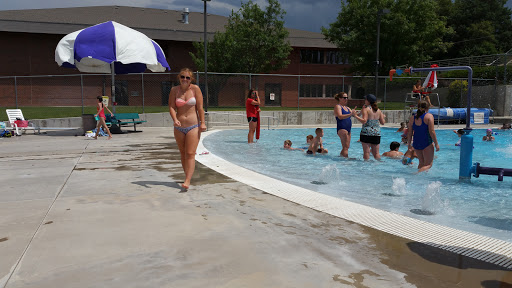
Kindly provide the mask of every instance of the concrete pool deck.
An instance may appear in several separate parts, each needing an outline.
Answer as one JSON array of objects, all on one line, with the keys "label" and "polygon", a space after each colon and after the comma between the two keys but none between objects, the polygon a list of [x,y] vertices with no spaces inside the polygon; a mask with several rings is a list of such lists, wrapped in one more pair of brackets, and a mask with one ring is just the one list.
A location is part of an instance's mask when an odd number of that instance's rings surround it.
[{"label": "concrete pool deck", "polygon": [[115,135],[112,140],[101,139],[93,140],[73,136],[73,132],[51,132],[39,135],[27,134],[21,137],[0,138],[0,178],[3,184],[0,192],[0,287],[326,287],[509,287],[512,283],[512,270],[379,231],[293,203],[228,178],[198,163],[191,187],[186,193],[178,186],[183,176],[176,145],[170,128],[143,128],[144,132]]}]

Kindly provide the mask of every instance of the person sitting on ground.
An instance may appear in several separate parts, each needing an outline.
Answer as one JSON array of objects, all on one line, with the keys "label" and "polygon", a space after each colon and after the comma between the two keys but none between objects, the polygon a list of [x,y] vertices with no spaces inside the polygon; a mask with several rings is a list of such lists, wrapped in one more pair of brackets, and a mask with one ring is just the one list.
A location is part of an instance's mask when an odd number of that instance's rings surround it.
[{"label": "person sitting on ground", "polygon": [[403,132],[406,128],[406,124],[405,122],[401,122],[400,124],[400,128],[395,132]]},{"label": "person sitting on ground", "polygon": [[304,151],[304,149],[298,148],[292,148],[292,141],[290,140],[286,140],[285,139],[283,148],[287,150],[295,150]]},{"label": "person sitting on ground", "polygon": [[487,135],[483,136],[483,139],[481,140],[486,141],[494,141],[495,139],[494,135],[493,137],[493,133],[492,129],[487,129],[486,134]]},{"label": "person sitting on ground", "polygon": [[461,138],[464,134],[464,130],[463,129],[459,129],[457,130],[453,130],[453,132],[457,134],[459,138],[458,142],[454,145],[457,146],[461,146]]},{"label": "person sitting on ground", "polygon": [[393,141],[390,145],[390,151],[385,152],[381,155],[383,156],[393,158],[401,158],[404,154],[404,153],[399,151],[400,145],[400,143]]},{"label": "person sitting on ground", "polygon": [[411,165],[415,164],[411,161],[415,158],[417,158],[416,152],[415,152],[414,148],[409,147],[404,156],[402,159],[402,164],[405,165]]},{"label": "person sitting on ground", "polygon": [[498,128],[500,130],[506,130],[511,129],[511,124],[509,123],[503,123],[502,127]]},{"label": "person sitting on ground", "polygon": [[327,154],[328,150],[323,148],[322,136],[323,138],[324,133],[322,128],[318,128],[315,130],[316,136],[317,137],[314,137],[312,142],[311,142],[309,148],[308,146],[307,154],[317,154],[315,153]]}]

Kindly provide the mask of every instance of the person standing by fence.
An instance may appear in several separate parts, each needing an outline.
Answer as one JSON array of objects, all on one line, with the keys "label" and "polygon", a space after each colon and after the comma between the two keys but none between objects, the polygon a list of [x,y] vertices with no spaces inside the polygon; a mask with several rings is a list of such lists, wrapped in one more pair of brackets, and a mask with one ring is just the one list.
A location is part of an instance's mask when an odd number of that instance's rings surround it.
[{"label": "person standing by fence", "polygon": [[195,79],[191,70],[187,68],[183,68],[178,75],[179,86],[173,87],[169,95],[169,111],[174,123],[174,136],[180,152],[181,162],[185,175],[185,180],[182,186],[185,190],[189,188],[195,168],[195,156],[201,132],[206,131],[205,114],[203,107],[203,96],[199,87],[193,83]]},{"label": "person standing by fence", "polygon": [[248,139],[248,143],[253,143],[254,141],[254,135],[257,127],[258,117],[258,112],[260,111],[259,107],[260,103],[260,99],[257,92],[253,89],[251,89],[248,94],[248,96],[246,102],[246,112],[247,118],[249,125]]},{"label": "person standing by fence", "polygon": [[106,117],[104,111],[105,107],[108,110],[112,117],[113,116],[115,115],[109,110],[109,108],[104,105],[102,96],[98,96],[97,99],[98,99],[97,108],[97,114],[94,115],[97,120],[97,123],[96,132],[93,139],[97,139],[101,127],[103,127],[108,134],[109,136],[107,140],[109,140],[113,137],[107,125],[106,124]]}]

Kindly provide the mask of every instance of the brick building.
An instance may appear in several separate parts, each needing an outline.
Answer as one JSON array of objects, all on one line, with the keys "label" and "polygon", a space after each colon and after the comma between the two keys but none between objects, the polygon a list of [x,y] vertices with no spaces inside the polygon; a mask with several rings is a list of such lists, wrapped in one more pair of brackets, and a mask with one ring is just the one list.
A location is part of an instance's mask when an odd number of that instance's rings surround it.
[{"label": "brick building", "polygon": [[[92,7],[0,11],[0,35],[2,42],[0,49],[0,96],[4,106],[81,106],[84,97],[76,94],[86,95],[86,105],[98,95],[109,95],[109,75],[88,75],[64,77],[81,73],[76,70],[58,67],[54,59],[55,48],[63,35],[100,23],[112,20],[142,32],[157,42],[163,48],[172,73],[157,74],[145,73],[143,77],[152,81],[153,85],[141,84],[140,75],[116,75],[116,98],[119,105],[141,105],[142,100],[148,105],[167,105],[167,94],[171,86],[176,84],[173,73],[184,67],[195,68],[189,53],[194,50],[192,42],[201,42],[204,34],[203,13],[190,12],[186,24],[182,11],[116,6]],[[246,91],[251,87],[257,88],[261,95],[265,95],[265,105],[288,107],[296,107],[299,98],[301,107],[332,107],[332,94],[346,89],[349,85],[348,80],[333,77],[324,79],[319,83],[318,78],[305,75],[343,75],[348,73],[350,67],[347,56],[340,53],[336,47],[324,39],[322,34],[294,29],[288,29],[290,33],[288,39],[293,49],[289,57],[290,65],[274,74],[302,75],[293,78],[273,75],[247,76],[233,76],[224,81],[224,85],[213,91],[210,99],[212,106],[242,106]],[[214,32],[223,31],[228,19],[222,16],[208,14],[208,38],[212,40]],[[210,85],[210,81],[216,81],[216,75],[209,76],[209,89],[215,89],[215,84]],[[23,76],[54,75],[53,77],[25,77]],[[14,89],[12,76],[16,76]],[[270,93],[274,94],[274,100],[270,99]],[[147,95],[143,100],[140,94]]]}]

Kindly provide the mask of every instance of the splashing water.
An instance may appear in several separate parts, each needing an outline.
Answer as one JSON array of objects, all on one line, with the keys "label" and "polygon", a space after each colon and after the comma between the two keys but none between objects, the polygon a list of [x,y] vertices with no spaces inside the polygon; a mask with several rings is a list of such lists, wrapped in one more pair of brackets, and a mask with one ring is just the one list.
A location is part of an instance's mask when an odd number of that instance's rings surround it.
[{"label": "splashing water", "polygon": [[392,189],[395,195],[403,195],[407,194],[406,187],[406,183],[405,178],[393,178],[393,182]]},{"label": "splashing water", "polygon": [[319,183],[315,183],[313,184],[317,184],[321,183],[323,184],[332,183],[339,183],[340,181],[340,173],[338,169],[335,164],[325,166],[322,170],[322,171],[319,176],[318,181],[313,181]]},{"label": "splashing water", "polygon": [[438,181],[435,181],[430,183],[427,188],[424,196],[422,200],[422,210],[425,211],[431,212],[432,214],[436,214],[436,212],[440,211],[443,205],[440,194],[440,189],[442,185],[442,183]]}]

